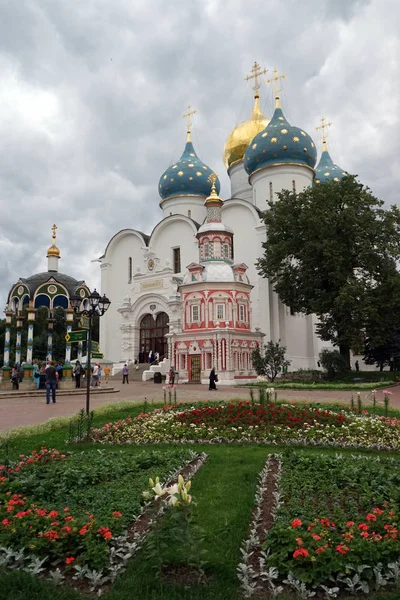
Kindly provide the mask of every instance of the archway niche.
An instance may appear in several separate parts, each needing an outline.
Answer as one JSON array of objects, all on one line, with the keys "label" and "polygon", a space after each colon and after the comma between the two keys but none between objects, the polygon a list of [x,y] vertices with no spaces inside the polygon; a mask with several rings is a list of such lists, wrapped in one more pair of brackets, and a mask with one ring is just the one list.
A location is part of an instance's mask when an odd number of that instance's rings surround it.
[{"label": "archway niche", "polygon": [[147,314],[143,316],[140,322],[140,358],[143,362],[147,360],[148,355],[151,349],[154,356],[155,352],[159,352],[161,360],[167,356],[168,348],[166,335],[169,330],[169,318],[168,314],[164,312],[157,313],[156,319],[152,314]]}]

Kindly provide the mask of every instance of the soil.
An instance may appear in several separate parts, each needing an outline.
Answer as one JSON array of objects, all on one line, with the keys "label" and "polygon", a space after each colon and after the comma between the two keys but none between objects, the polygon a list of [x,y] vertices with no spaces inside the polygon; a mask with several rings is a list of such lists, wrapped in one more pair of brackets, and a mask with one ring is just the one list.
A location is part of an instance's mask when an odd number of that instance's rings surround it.
[{"label": "soil", "polygon": [[191,585],[207,584],[212,580],[212,576],[205,573],[200,572],[196,569],[187,565],[181,564],[183,565],[171,565],[163,567],[162,576],[163,580],[167,583],[172,585],[193,586]]}]

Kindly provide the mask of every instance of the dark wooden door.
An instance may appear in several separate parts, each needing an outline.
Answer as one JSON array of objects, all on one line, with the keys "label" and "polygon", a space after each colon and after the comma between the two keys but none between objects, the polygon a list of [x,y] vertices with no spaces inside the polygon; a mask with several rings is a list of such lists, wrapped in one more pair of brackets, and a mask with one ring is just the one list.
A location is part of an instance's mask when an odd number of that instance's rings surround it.
[{"label": "dark wooden door", "polygon": [[196,383],[200,383],[201,381],[201,356],[199,355],[191,355],[190,358],[190,382]]}]

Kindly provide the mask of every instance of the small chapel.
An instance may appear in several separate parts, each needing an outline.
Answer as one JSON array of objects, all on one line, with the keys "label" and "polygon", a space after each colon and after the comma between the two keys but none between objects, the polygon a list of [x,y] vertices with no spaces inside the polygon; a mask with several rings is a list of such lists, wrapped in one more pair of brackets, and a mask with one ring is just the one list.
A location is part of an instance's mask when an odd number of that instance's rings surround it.
[{"label": "small chapel", "polygon": [[184,116],[187,120],[187,138],[181,157],[166,168],[159,181],[158,188],[161,219],[149,235],[130,227],[122,229],[112,237],[99,261],[101,265],[101,288],[110,298],[112,306],[101,321],[100,340],[103,352],[116,363],[138,359],[145,362],[150,351],[177,371],[181,382],[207,382],[211,367],[217,370],[221,385],[256,378],[251,359],[253,350],[270,340],[278,341],[287,348],[286,356],[293,369],[315,369],[323,343],[315,333],[316,317],[295,312],[281,301],[270,282],[258,274],[255,263],[263,253],[262,243],[266,240],[266,229],[262,216],[268,201],[278,200],[277,194],[286,188],[299,193],[308,186],[322,185],[327,181],[338,181],[348,174],[333,162],[328,152],[326,138],[328,123],[322,118],[322,152],[317,165],[317,148],[311,136],[300,127],[290,124],[281,109],[279,81],[284,77],[275,70],[269,82],[274,86],[275,110],[269,118],[260,109],[260,78],[267,71],[255,63],[247,80],[253,81],[254,107],[249,118],[235,127],[226,140],[223,156],[230,182],[230,197],[220,198],[220,182],[213,169],[197,155],[191,136],[192,115],[196,112],[190,108]]}]

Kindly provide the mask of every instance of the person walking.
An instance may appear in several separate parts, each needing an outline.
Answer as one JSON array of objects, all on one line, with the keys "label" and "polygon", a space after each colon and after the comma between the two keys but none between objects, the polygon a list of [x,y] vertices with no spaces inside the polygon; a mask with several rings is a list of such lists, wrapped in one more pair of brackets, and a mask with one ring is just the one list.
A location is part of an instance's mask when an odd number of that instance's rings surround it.
[{"label": "person walking", "polygon": [[359,362],[357,359],[355,362],[355,368],[356,372],[359,372]]},{"label": "person walking", "polygon": [[217,380],[218,382],[218,376],[215,372],[215,368],[213,367],[210,373],[209,378],[209,390],[217,390],[216,385]]},{"label": "person walking", "polygon": [[18,366],[19,365],[15,364],[11,371],[10,377],[12,384],[12,389],[15,390],[19,390],[19,371]]},{"label": "person walking", "polygon": [[73,373],[75,380],[75,388],[77,389],[81,387],[81,377],[83,374],[83,368],[79,360],[77,360],[74,368]]},{"label": "person walking", "polygon": [[37,389],[38,390],[40,386],[40,372],[37,363],[34,363],[33,366],[33,373],[32,377]]},{"label": "person walking", "polygon": [[129,369],[127,364],[125,362],[125,364],[122,371],[123,376],[123,380],[122,382],[123,384],[126,383],[128,384],[129,382],[128,377],[129,379]]},{"label": "person walking", "polygon": [[105,383],[107,384],[109,383],[109,379],[111,371],[111,370],[108,364],[104,368]]},{"label": "person walking", "polygon": [[52,403],[56,403],[56,390],[58,378],[58,373],[51,360],[49,360],[48,365],[45,371],[46,379],[46,404],[50,404],[50,391],[52,395]]},{"label": "person walking", "polygon": [[173,366],[171,364],[168,375],[169,375],[169,385],[174,385],[175,379],[175,371]]},{"label": "person walking", "polygon": [[56,369],[56,370],[58,374],[58,380],[61,381],[63,377],[63,365],[61,361],[58,361],[58,363]]},{"label": "person walking", "polygon": [[150,366],[153,361],[153,354],[152,350],[150,350],[148,356],[148,363]]},{"label": "person walking", "polygon": [[159,363],[160,355],[158,351],[156,352],[155,353],[155,362],[157,366]]},{"label": "person walking", "polygon": [[97,387],[99,382],[99,363],[96,363],[94,366],[92,374],[91,382],[90,383],[90,387]]}]

